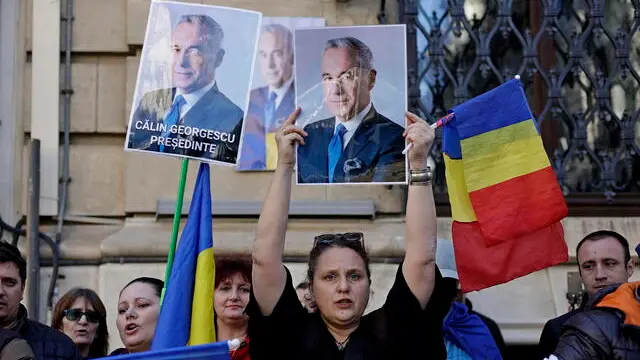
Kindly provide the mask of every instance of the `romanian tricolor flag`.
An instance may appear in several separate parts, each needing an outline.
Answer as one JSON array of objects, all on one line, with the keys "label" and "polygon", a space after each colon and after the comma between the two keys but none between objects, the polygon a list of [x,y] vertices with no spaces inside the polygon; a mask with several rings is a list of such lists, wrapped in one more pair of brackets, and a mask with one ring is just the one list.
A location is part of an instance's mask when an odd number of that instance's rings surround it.
[{"label": "romanian tricolor flag", "polygon": [[520,80],[509,81],[494,89],[451,109],[456,116],[444,126],[443,145],[447,182],[453,218],[452,233],[458,270],[463,291],[467,292],[494,286],[568,260],[568,251],[560,221],[567,216],[568,211],[554,172],[546,155],[536,122],[530,110]]},{"label": "romanian tricolor flag", "polygon": [[152,344],[152,350],[157,350],[212,343],[216,339],[214,323],[214,307],[213,303],[215,268],[213,246],[212,219],[212,203],[211,199],[209,165],[201,162],[198,174],[187,221],[178,245],[166,292],[163,300],[154,338]]}]

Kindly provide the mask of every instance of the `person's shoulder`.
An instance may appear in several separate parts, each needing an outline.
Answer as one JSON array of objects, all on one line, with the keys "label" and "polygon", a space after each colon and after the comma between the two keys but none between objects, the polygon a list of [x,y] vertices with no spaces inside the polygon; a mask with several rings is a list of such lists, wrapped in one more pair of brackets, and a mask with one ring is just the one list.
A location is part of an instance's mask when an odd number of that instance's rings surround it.
[{"label": "person's shoulder", "polygon": [[62,343],[66,343],[72,346],[74,345],[71,339],[67,335],[62,332],[52,328],[37,321],[27,320],[28,333],[32,335],[36,335],[40,339],[49,341],[53,341]]},{"label": "person's shoulder", "polygon": [[255,101],[259,100],[261,98],[266,98],[265,93],[266,95],[267,90],[267,86],[262,86],[264,87],[259,87],[252,90],[251,89],[250,98],[252,102]]},{"label": "person's shoulder", "polygon": [[582,312],[580,309],[575,309],[556,317],[549,320],[547,322],[550,326],[554,326],[560,327],[570,319],[574,316]]},{"label": "person's shoulder", "polygon": [[605,333],[612,333],[619,329],[622,322],[622,318],[616,310],[605,308],[597,308],[592,310],[577,313],[571,317],[563,324],[563,328],[567,328],[571,327],[580,329],[582,331],[598,329]]},{"label": "person's shoulder", "polygon": [[322,131],[327,128],[329,127],[333,127],[331,123],[335,121],[333,117],[324,119],[316,121],[315,121],[304,126],[304,129],[307,133],[312,132]]},{"label": "person's shoulder", "polygon": [[[72,340],[64,333],[36,321],[26,320],[25,326],[27,331],[25,332],[24,337],[32,348],[35,353],[42,353],[42,355],[51,354],[56,356],[70,359],[74,359],[74,353],[77,357],[77,352],[76,347]],[[38,351],[39,346],[35,345],[39,343],[40,345],[40,351]]]},{"label": "person's shoulder", "polygon": [[373,126],[380,127],[382,131],[387,132],[400,133],[401,135],[404,131],[404,128],[395,122],[391,120],[379,112],[375,108],[375,114],[373,118],[372,117]]},{"label": "person's shoulder", "polygon": [[149,91],[143,94],[139,102],[138,107],[141,108],[146,109],[167,108],[171,106],[173,90],[173,88],[162,88]]},{"label": "person's shoulder", "polygon": [[213,88],[209,92],[213,97],[215,104],[213,101],[210,105],[215,107],[218,111],[226,113],[236,113],[242,116],[243,111],[222,92]]}]

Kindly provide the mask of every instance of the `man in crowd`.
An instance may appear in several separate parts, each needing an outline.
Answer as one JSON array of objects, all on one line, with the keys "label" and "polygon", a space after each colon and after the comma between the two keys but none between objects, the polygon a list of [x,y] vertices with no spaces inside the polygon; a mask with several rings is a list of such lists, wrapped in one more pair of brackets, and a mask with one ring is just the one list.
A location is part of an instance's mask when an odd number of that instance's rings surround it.
[{"label": "man in crowd", "polygon": [[26,278],[26,262],[16,247],[4,241],[0,241],[0,328],[19,334],[28,344],[38,360],[70,360],[81,359],[74,343],[63,333],[40,323],[27,318],[27,309],[20,303],[23,298]]},{"label": "man in crowd", "polygon": [[[640,281],[636,281],[604,287],[591,297],[581,312],[574,315],[564,324],[558,346],[549,358],[553,360],[604,359],[624,359],[635,360],[640,359]],[[640,257],[640,244],[635,250]]]},{"label": "man in crowd", "polygon": [[291,31],[286,27],[280,24],[269,24],[264,27],[259,41],[257,58],[263,80],[266,85],[255,89],[251,92],[244,133],[243,147],[238,166],[238,170],[274,170],[277,162],[277,152],[274,135],[284,121],[295,109],[295,94],[293,70],[293,37]]},{"label": "man in crowd", "polygon": [[626,238],[617,232],[606,230],[600,230],[587,235],[578,243],[576,251],[579,273],[585,288],[585,294],[581,306],[577,309],[550,320],[546,323],[541,334],[539,346],[541,358],[547,357],[556,349],[561,333],[562,326],[574,315],[583,311],[585,305],[589,302],[589,298],[594,296],[598,291],[609,286],[628,282],[634,271],[634,264],[630,254],[629,242]]}]

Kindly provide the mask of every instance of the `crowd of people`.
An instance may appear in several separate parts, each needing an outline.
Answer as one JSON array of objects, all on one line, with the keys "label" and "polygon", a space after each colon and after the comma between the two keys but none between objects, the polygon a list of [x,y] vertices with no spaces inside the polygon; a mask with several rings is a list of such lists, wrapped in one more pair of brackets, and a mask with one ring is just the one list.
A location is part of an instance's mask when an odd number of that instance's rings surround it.
[{"label": "crowd of people", "polygon": [[[304,143],[305,131],[295,125],[296,110],[277,133],[278,163],[259,219],[251,257],[237,256],[216,259],[214,303],[217,341],[240,339],[242,345],[231,350],[231,359],[255,359],[503,359],[506,348],[498,327],[491,319],[474,311],[460,289],[452,241],[436,238],[436,214],[427,159],[435,133],[423,119],[408,113],[409,124],[403,136],[413,144],[408,154],[410,177],[406,214],[404,255],[383,306],[365,314],[371,292],[370,264],[363,233],[322,234],[315,237],[309,256],[306,281],[294,287],[291,274],[283,262],[296,143]],[[60,298],[55,306],[51,327],[28,319],[26,309],[21,303],[26,281],[26,263],[16,246],[0,241],[0,359],[84,359],[148,351],[151,347],[161,304],[162,280],[145,277],[133,279],[119,293],[116,325],[124,347],[109,353],[109,336],[105,306],[94,290],[75,287]],[[634,270],[628,239],[613,231],[598,231],[585,237],[576,248],[580,274],[587,291],[581,307],[546,324],[540,342],[540,359],[640,359],[640,282],[628,282]]]}]

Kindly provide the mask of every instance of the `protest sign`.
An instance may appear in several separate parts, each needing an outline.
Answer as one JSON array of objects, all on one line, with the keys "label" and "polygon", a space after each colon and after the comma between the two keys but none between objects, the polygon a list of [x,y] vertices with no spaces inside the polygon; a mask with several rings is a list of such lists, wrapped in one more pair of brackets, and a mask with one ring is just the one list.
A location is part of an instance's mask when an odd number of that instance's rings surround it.
[{"label": "protest sign", "polygon": [[209,161],[227,165],[235,165],[242,138],[242,124],[248,102],[253,65],[262,13],[225,7],[162,1],[152,1],[132,105],[125,146],[125,150],[167,155]]},{"label": "protest sign", "polygon": [[406,157],[402,152],[406,145],[403,135],[406,126],[407,90],[405,25],[382,25],[378,26],[366,26],[295,29],[295,51],[296,101],[302,111],[297,121],[297,125],[304,128],[308,135],[305,139],[306,144],[297,146],[297,184],[407,184]]},{"label": "protest sign", "polygon": [[321,18],[289,17],[268,17],[263,19],[261,32],[253,76],[249,107],[245,117],[242,146],[238,160],[237,171],[255,171],[274,170],[277,162],[277,151],[274,134],[295,108],[295,84],[293,66],[294,62],[293,51],[293,32],[295,28],[314,27],[320,27],[325,26],[325,20]]}]

